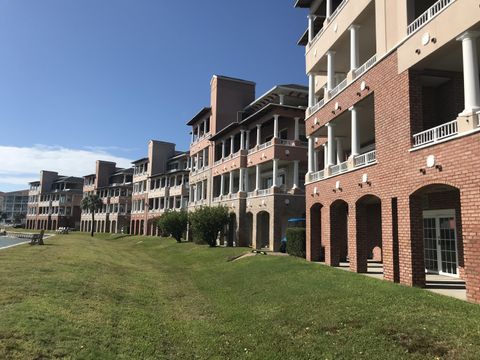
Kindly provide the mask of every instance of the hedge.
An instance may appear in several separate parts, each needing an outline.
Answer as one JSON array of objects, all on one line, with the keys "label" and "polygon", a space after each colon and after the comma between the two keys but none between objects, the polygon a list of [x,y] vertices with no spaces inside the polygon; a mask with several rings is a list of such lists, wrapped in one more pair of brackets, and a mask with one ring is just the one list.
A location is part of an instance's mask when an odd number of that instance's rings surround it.
[{"label": "hedge", "polygon": [[286,233],[287,241],[286,252],[290,255],[305,258],[306,256],[306,228],[288,228]]}]

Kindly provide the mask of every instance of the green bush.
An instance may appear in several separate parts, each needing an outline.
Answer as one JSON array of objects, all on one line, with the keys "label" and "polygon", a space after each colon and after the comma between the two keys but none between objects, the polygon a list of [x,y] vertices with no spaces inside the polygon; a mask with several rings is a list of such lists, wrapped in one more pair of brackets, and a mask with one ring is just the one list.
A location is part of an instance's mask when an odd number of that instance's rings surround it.
[{"label": "green bush", "polygon": [[189,218],[194,239],[198,242],[203,242],[212,247],[216,247],[216,241],[219,233],[223,231],[225,226],[229,224],[229,215],[227,207],[202,207],[189,215]]},{"label": "green bush", "polygon": [[185,233],[187,229],[188,219],[188,214],[184,211],[167,211],[158,218],[156,222],[159,229],[162,234],[168,234],[172,236],[177,242],[181,242],[182,237]]},{"label": "green bush", "polygon": [[286,250],[289,255],[305,258],[306,256],[306,228],[289,228],[286,233],[287,243]]}]

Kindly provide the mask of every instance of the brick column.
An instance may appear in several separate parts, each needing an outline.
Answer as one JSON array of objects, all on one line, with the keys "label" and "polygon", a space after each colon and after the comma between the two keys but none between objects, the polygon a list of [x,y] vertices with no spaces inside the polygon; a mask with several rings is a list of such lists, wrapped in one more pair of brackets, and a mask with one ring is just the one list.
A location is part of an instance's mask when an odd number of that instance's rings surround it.
[{"label": "brick column", "polygon": [[390,281],[395,282],[399,281],[398,267],[394,266],[398,263],[398,217],[397,212],[396,199],[383,199],[381,204],[382,220],[382,259],[384,271],[384,279]]},{"label": "brick column", "polygon": [[367,233],[368,229],[367,222],[367,210],[365,204],[349,204],[348,227],[348,250],[350,266],[350,270],[353,272],[362,273],[366,273],[368,268],[367,239],[368,241]]},{"label": "brick column", "polygon": [[325,263],[330,266],[338,266],[339,262],[339,257],[333,256],[332,252],[331,235],[331,224],[332,212],[329,205],[322,208],[321,227],[321,236],[323,241],[325,245]]}]

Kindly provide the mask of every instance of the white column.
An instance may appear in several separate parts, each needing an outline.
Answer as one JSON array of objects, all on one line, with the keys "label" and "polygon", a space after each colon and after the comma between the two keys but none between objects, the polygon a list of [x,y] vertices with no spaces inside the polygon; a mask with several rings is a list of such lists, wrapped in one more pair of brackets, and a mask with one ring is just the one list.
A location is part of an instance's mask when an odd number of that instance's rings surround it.
[{"label": "white column", "polygon": [[203,131],[205,135],[207,132],[207,120],[204,120],[203,123]]},{"label": "white column", "polygon": [[229,192],[227,193],[232,194],[233,192],[233,182],[234,176],[233,171],[230,171],[229,174]]},{"label": "white column", "polygon": [[314,164],[313,164],[314,166],[313,171],[316,172],[318,171],[318,150],[315,150],[314,153]]},{"label": "white column", "polygon": [[309,82],[309,91],[308,106],[311,107],[315,106],[316,101],[315,96],[315,76],[313,73],[309,73],[311,74],[308,74]]},{"label": "white column", "polygon": [[221,197],[224,193],[224,174],[221,174],[221,178],[220,191],[220,195]]},{"label": "white column", "polygon": [[224,140],[222,140],[222,154],[221,152],[222,160],[225,158],[226,145],[225,147],[226,144],[226,141]]},{"label": "white column", "polygon": [[326,143],[321,146],[323,146],[324,154],[324,169],[327,169],[328,167],[328,143]]},{"label": "white column", "polygon": [[274,138],[278,138],[279,136],[279,125],[278,123],[279,119],[279,115],[274,115],[274,132],[273,136]]},{"label": "white column", "polygon": [[200,138],[200,125],[197,125],[197,139]]},{"label": "white column", "polygon": [[326,16],[328,20],[332,14],[332,0],[326,0]]},{"label": "white column", "polygon": [[334,88],[334,84],[335,70],[334,64],[335,52],[331,50],[327,52],[327,90],[330,91]]},{"label": "white column", "polygon": [[314,22],[316,18],[316,16],[312,14],[311,14],[309,15],[308,16],[308,42],[312,42],[314,38],[315,35],[314,30]]},{"label": "white column", "polygon": [[202,168],[205,168],[206,166],[206,150],[208,149],[204,148],[202,151]]},{"label": "white column", "polygon": [[339,164],[343,162],[344,160],[343,143],[343,139],[339,137],[337,139],[336,137],[337,155],[337,164]]},{"label": "white column", "polygon": [[230,154],[233,154],[234,152],[234,137],[232,134],[230,137],[231,141],[230,146]]},{"label": "white column", "polygon": [[258,147],[261,143],[261,126],[262,126],[261,124],[257,124],[257,137],[256,146]]},{"label": "white column", "polygon": [[245,168],[240,168],[239,171],[239,192],[244,192],[245,190]]},{"label": "white column", "polygon": [[261,174],[260,165],[257,164],[256,167],[256,185],[255,190],[259,190],[260,188],[260,184]]},{"label": "white column", "polygon": [[478,60],[476,39],[480,36],[480,32],[470,31],[461,35],[457,40],[462,42],[463,64],[464,86],[464,94],[465,108],[462,114],[470,114],[480,110],[480,92]]},{"label": "white column", "polygon": [[294,189],[298,188],[299,182],[299,161],[297,160],[294,161],[293,178],[293,189]]},{"label": "white column", "polygon": [[200,168],[200,155],[201,154],[197,153],[196,158],[196,170],[198,171]]},{"label": "white column", "polygon": [[249,184],[249,172],[248,168],[245,168],[245,173],[244,184],[244,188],[245,192],[249,192],[250,187]]},{"label": "white column", "polygon": [[245,149],[248,150],[249,150],[250,146],[250,130],[246,131],[246,140]]},{"label": "white column", "polygon": [[356,156],[360,154],[359,130],[358,121],[358,117],[357,108],[353,106],[349,109],[351,113],[351,148],[352,156]]},{"label": "white column", "polygon": [[308,139],[308,172],[309,174],[314,172],[314,149],[315,145],[314,142],[314,138],[313,136],[309,136]]},{"label": "white column", "polygon": [[245,131],[243,130],[241,130],[240,135],[240,149],[243,150],[245,149]]},{"label": "white column", "polygon": [[278,159],[273,159],[273,172],[272,177],[273,179],[272,183],[272,187],[276,187],[278,186],[277,182],[278,172]]},{"label": "white column", "polygon": [[295,117],[294,120],[295,120],[294,135],[294,140],[297,141],[299,140],[299,123],[300,119],[299,117]]},{"label": "white column", "polygon": [[332,166],[335,165],[335,159],[336,161],[335,152],[335,147],[334,149],[335,143],[335,139],[334,124],[330,123],[327,124],[328,140],[328,166]]},{"label": "white column", "polygon": [[195,134],[193,129],[192,128],[191,137],[191,143],[194,143],[194,138]]},{"label": "white column", "polygon": [[350,35],[350,69],[351,71],[356,70],[359,66],[359,43],[358,30],[360,26],[356,25],[352,25],[349,27]]}]

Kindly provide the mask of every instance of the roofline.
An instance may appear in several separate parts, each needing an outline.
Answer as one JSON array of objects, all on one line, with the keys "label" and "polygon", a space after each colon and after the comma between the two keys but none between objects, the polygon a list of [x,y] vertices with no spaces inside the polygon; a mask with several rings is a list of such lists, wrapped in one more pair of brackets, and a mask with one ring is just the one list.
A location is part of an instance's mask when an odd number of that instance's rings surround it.
[{"label": "roofline", "polygon": [[148,161],[150,159],[147,157],[145,157],[131,162],[132,164],[136,164],[136,163]]},{"label": "roofline", "polygon": [[188,126],[190,126],[197,122],[199,119],[200,118],[206,114],[207,113],[212,111],[211,107],[204,107],[191,119],[185,124]]},{"label": "roofline", "polygon": [[252,81],[243,79],[237,78],[221,75],[213,75],[212,80],[215,78],[231,81],[238,82],[251,85],[256,86],[256,83]]}]

